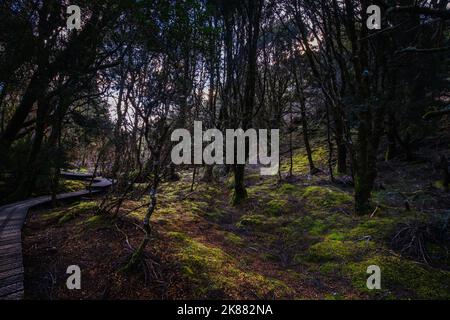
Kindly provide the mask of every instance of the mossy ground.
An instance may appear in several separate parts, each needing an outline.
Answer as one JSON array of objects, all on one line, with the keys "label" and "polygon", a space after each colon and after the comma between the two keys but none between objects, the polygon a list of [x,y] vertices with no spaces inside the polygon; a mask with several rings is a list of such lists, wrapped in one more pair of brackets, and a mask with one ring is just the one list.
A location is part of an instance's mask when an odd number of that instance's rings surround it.
[{"label": "mossy ground", "polygon": [[[306,156],[300,152],[294,156],[293,177],[279,182],[277,177],[261,177],[248,169],[246,182],[249,199],[243,204],[236,207],[230,204],[232,180],[231,175],[216,183],[197,182],[191,192],[191,175],[185,174],[180,181],[163,184],[159,194],[157,208],[151,219],[153,233],[162,240],[158,245],[163,246],[166,263],[172,264],[186,286],[182,298],[301,299],[450,299],[450,273],[448,269],[431,266],[413,260],[392,249],[390,241],[397,225],[417,219],[426,220],[437,213],[425,211],[430,206],[435,206],[436,199],[420,189],[413,177],[417,173],[414,164],[402,166],[402,175],[385,174],[388,178],[382,181],[384,186],[374,191],[372,200],[378,208],[371,216],[354,216],[352,188],[330,183],[325,172],[326,150],[319,147],[313,155],[317,165],[323,172],[311,177]],[[149,200],[147,196],[140,200],[127,200],[119,213],[136,223],[142,221],[146,208],[133,210]],[[371,265],[378,265],[381,270],[381,290],[367,290],[367,267]],[[76,225],[86,230],[109,225],[102,217],[90,214]],[[61,224],[84,209],[81,204],[67,210],[47,214]],[[289,161],[284,160],[281,167],[284,177],[289,169]],[[408,212],[404,206],[405,196],[412,206]],[[154,247],[157,240],[152,240],[149,250],[159,253]]]},{"label": "mossy ground", "polygon": [[68,192],[72,192],[81,190],[86,188],[86,187],[89,183],[88,181],[72,180],[67,179],[63,179],[60,184],[60,190],[58,191],[59,193]]},{"label": "mossy ground", "polygon": [[98,205],[96,201],[81,201],[74,204],[67,208],[53,210],[43,215],[44,220],[56,221],[60,224],[63,224],[72,220],[81,214],[88,212],[93,211]]},{"label": "mossy ground", "polygon": [[[86,187],[89,183],[89,181],[76,180],[66,179],[61,179],[59,182],[57,189],[57,193],[64,193],[73,192],[85,189]],[[34,197],[50,194],[52,191],[49,185],[45,188],[42,188],[33,192],[32,195]]]},{"label": "mossy ground", "polygon": [[[179,263],[185,276],[195,287],[193,298],[223,298],[233,296],[238,296],[243,291],[251,292],[258,297],[264,297],[271,293],[277,296],[288,296],[293,294],[293,290],[288,287],[285,283],[276,279],[268,277],[256,272],[249,271],[245,261],[239,261],[219,247],[208,245],[197,240],[182,233],[176,232],[170,232],[169,235],[174,239],[173,243]],[[235,240],[237,236],[232,236],[231,239]],[[228,240],[231,236],[228,234]]]},{"label": "mossy ground", "polygon": [[[195,289],[195,297],[249,297],[241,291],[248,287],[258,297],[269,295],[265,286],[272,288],[271,295],[276,298],[321,298],[326,299],[371,298],[448,298],[450,273],[435,269],[400,256],[389,247],[389,237],[398,223],[418,218],[418,214],[405,211],[401,204],[386,200],[387,189],[374,191],[374,201],[381,206],[373,217],[358,217],[353,214],[353,200],[351,188],[330,184],[324,174],[310,176],[306,156],[298,154],[294,158],[294,179],[280,183],[276,177],[259,177],[251,171],[247,173],[246,181],[249,198],[244,205],[235,208],[230,204],[232,176],[226,178],[226,189],[220,184],[197,184],[195,192],[186,198],[190,188],[189,177],[163,187],[158,208],[151,220],[160,227],[160,231],[169,233],[175,256],[186,279]],[[372,264],[379,264],[382,274],[382,290],[372,292],[366,288],[367,267]],[[324,164],[326,157],[325,149],[319,149],[314,155],[317,165],[325,171]],[[288,169],[288,162],[283,162],[282,169],[285,173]],[[142,214],[135,213],[134,218],[142,218]],[[321,283],[315,289],[311,283]],[[311,285],[305,290],[304,283]]]},{"label": "mossy ground", "polygon": [[[276,178],[255,179],[250,171],[248,186],[249,199],[246,205],[234,208],[227,204],[223,189],[207,189],[210,196],[209,203],[200,202],[200,211],[196,204],[202,197],[193,197],[183,211],[200,225],[205,224],[204,228],[211,234],[227,232],[221,241],[217,235],[200,236],[187,225],[178,225],[179,230],[191,230],[183,235],[192,241],[197,241],[227,254],[235,260],[238,255],[243,262],[258,258],[258,263],[269,263],[272,269],[289,270],[289,276],[278,277],[298,298],[308,298],[312,296],[323,298],[371,298],[400,299],[415,298],[423,299],[440,298],[450,298],[450,272],[416,262],[392,250],[390,246],[390,237],[398,224],[418,219],[428,219],[430,215],[412,211],[406,211],[402,203],[390,195],[400,190],[414,193],[415,189],[393,183],[381,190],[375,190],[373,200],[379,207],[373,216],[358,217],[353,214],[353,198],[351,188],[330,184],[324,175],[310,176],[306,156],[295,155],[293,171],[300,179],[279,183]],[[382,273],[382,290],[367,290],[367,267],[373,264],[379,265]],[[314,279],[322,284],[323,288],[312,293],[301,290],[290,282],[291,277],[298,279]],[[323,149],[319,149],[315,154],[316,163],[325,171],[324,162],[326,155]],[[279,291],[278,297],[293,296]],[[421,200],[430,200],[424,195],[415,198]],[[287,170],[288,163],[284,163],[281,170]],[[226,281],[222,281],[221,289],[227,287]],[[215,270],[210,272],[211,277],[217,277]],[[336,283],[346,283],[340,288]],[[258,252],[254,257],[249,251]],[[246,250],[244,254],[235,252]],[[410,176],[406,172],[405,179]],[[234,277],[221,273],[226,277]]]}]

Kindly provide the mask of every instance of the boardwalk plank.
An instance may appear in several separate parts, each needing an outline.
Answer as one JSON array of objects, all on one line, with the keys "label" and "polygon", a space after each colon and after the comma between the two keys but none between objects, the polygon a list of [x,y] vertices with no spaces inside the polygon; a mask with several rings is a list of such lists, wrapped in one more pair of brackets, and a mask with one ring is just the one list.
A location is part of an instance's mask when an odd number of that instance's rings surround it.
[{"label": "boardwalk plank", "polygon": [[16,259],[10,259],[9,262],[4,264],[5,265],[0,265],[0,273],[1,273],[5,271],[18,268],[22,268],[23,271],[22,261],[21,260],[19,261]]},{"label": "boardwalk plank", "polygon": [[14,269],[12,269],[0,272],[0,287],[1,285],[3,280],[14,276],[23,274],[23,267],[21,266]]},{"label": "boardwalk plank", "polygon": [[2,278],[0,281],[0,291],[2,287],[3,288],[8,287],[14,284],[23,282],[23,273],[18,273]]},{"label": "boardwalk plank", "polygon": [[[23,284],[23,274],[24,270],[23,265],[22,250],[21,239],[22,241],[21,230],[24,224],[29,209],[31,208],[51,201],[51,196],[42,196],[35,198],[21,201],[11,204],[0,206],[0,299],[13,300],[22,299],[24,287]],[[101,178],[95,178],[91,187],[96,190],[84,190],[56,195],[58,200],[72,199],[100,192],[103,189],[112,185],[111,181]],[[92,175],[67,172],[61,174],[70,178],[77,179],[81,178],[88,179],[92,178]]]},{"label": "boardwalk plank", "polygon": [[17,236],[21,237],[21,232],[18,230],[10,230],[12,231],[3,230],[0,235],[0,239],[2,239],[4,237]]},{"label": "boardwalk plank", "polygon": [[13,251],[17,249],[21,250],[20,241],[19,243],[15,242],[17,243],[9,244],[4,244],[0,243],[0,253],[3,252],[8,252]]},{"label": "boardwalk plank", "polygon": [[1,298],[0,299],[7,300],[22,300],[23,298],[24,293],[23,290],[20,290],[20,291],[13,293]]},{"label": "boardwalk plank", "polygon": [[10,295],[19,291],[23,291],[24,290],[23,281],[21,282],[17,282],[7,286],[3,287],[0,288],[0,299],[5,299],[3,298],[9,295]]},{"label": "boardwalk plank", "polygon": [[0,268],[2,268],[3,269],[8,267],[15,263],[22,264],[23,262],[21,252],[19,252],[14,255],[10,255],[0,259]]},{"label": "boardwalk plank", "polygon": [[21,237],[13,237],[5,239],[0,239],[0,247],[3,246],[7,245],[11,245],[16,244],[21,242]]}]

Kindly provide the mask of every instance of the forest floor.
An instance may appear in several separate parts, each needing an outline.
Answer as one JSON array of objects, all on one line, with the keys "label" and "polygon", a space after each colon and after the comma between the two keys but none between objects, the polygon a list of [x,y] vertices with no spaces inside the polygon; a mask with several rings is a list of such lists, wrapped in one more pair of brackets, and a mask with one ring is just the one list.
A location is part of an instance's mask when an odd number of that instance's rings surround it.
[{"label": "forest floor", "polygon": [[[370,216],[358,217],[353,214],[352,189],[344,184],[330,183],[326,170],[327,152],[322,143],[315,143],[314,160],[323,172],[313,176],[309,175],[307,159],[302,150],[294,155],[294,176],[279,183],[277,177],[260,177],[257,171],[248,170],[246,179],[249,200],[239,208],[231,206],[232,182],[229,177],[219,183],[197,182],[191,192],[191,174],[186,173],[180,181],[164,184],[158,198],[158,207],[151,220],[153,233],[142,268],[126,274],[119,270],[130,256],[131,248],[137,248],[142,238],[140,226],[146,208],[134,210],[149,199],[127,200],[119,213],[119,219],[94,214],[99,199],[91,199],[53,209],[35,210],[29,217],[24,231],[25,297],[31,299],[408,299],[450,299],[450,262],[447,225],[450,221],[450,196],[439,187],[439,172],[425,156],[437,153],[435,149],[448,150],[449,140],[444,139],[434,146],[424,141],[416,160],[407,163],[401,159],[379,163],[379,176],[373,198],[376,208]],[[82,290],[66,289],[66,268],[74,263],[82,269]],[[367,290],[367,268],[370,264],[381,267],[381,290]],[[288,160],[282,164],[282,172],[288,172]],[[136,193],[143,186],[136,185]]]}]

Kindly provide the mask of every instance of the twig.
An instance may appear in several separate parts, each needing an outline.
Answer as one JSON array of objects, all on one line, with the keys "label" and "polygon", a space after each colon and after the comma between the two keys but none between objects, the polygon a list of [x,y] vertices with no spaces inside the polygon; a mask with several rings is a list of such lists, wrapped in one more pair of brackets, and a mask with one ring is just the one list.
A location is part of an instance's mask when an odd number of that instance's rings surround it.
[{"label": "twig", "polygon": [[126,233],[118,227],[117,223],[115,223],[115,225],[118,231],[123,234],[125,238],[125,242],[126,242],[131,251],[134,251],[134,249],[131,244],[130,245],[129,239]]},{"label": "twig", "polygon": [[372,218],[378,210],[379,208],[379,207],[378,205],[372,213],[371,212],[370,218]]}]

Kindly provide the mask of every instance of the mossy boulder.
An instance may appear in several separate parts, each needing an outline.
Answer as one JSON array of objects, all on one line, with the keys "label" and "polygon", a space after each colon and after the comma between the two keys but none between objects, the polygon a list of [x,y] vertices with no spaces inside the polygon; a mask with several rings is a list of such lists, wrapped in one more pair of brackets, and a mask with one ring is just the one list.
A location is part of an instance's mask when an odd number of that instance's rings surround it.
[{"label": "mossy boulder", "polygon": [[289,209],[289,204],[287,200],[283,199],[275,199],[268,201],[265,205],[263,211],[265,215],[277,216],[282,214],[288,211]]},{"label": "mossy boulder", "polygon": [[359,242],[349,241],[334,240],[327,237],[325,240],[317,243],[311,246],[308,251],[308,259],[312,261],[322,262],[325,261],[352,261],[356,260],[367,252],[374,249],[374,242],[357,241]]},{"label": "mossy boulder", "polygon": [[353,199],[351,195],[336,188],[327,186],[307,186],[303,191],[302,200],[311,205],[317,207],[325,208],[345,206],[351,205]]}]

